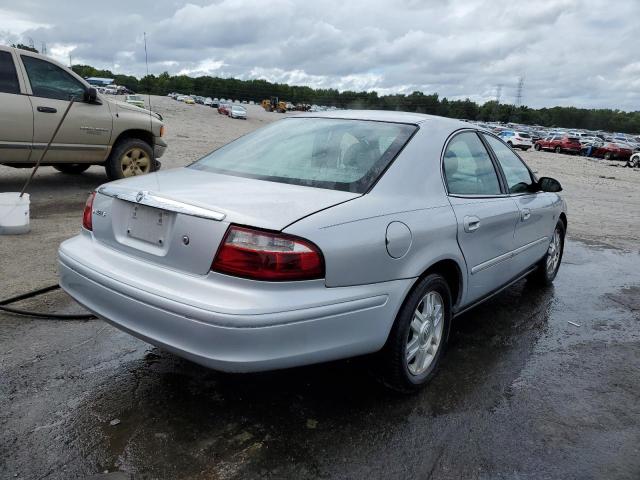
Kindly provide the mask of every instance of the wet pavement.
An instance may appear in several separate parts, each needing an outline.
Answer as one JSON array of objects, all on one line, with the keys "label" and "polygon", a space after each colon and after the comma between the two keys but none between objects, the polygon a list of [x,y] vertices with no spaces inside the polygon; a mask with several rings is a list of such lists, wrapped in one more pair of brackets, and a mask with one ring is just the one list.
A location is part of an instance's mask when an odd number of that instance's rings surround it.
[{"label": "wet pavement", "polygon": [[[523,281],[455,321],[449,349],[438,375],[423,393],[405,397],[388,392],[371,378],[366,358],[290,370],[250,375],[229,375],[211,371],[141,342],[99,321],[32,320],[0,314],[0,478],[156,478],[220,479],[291,478],[549,479],[562,478],[599,479],[640,479],[640,255],[569,241],[555,286],[543,290]],[[70,312],[78,308],[60,291],[20,304],[27,308]]]}]

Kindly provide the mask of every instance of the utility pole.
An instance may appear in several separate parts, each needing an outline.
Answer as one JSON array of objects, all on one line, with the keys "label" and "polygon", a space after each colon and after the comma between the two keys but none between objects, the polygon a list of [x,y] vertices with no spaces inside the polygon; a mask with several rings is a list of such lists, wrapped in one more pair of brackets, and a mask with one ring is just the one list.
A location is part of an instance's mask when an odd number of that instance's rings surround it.
[{"label": "utility pole", "polygon": [[499,112],[499,108],[502,90],[502,84],[498,84],[496,88],[496,95],[495,102],[496,102],[494,107],[493,116],[494,120],[498,119]]},{"label": "utility pole", "polygon": [[41,44],[41,48],[40,53],[44,55],[47,55],[47,47],[45,42],[42,42]]},{"label": "utility pole", "polygon": [[520,76],[518,81],[516,95],[515,107],[520,107],[522,103],[522,99],[524,83],[524,76]]}]

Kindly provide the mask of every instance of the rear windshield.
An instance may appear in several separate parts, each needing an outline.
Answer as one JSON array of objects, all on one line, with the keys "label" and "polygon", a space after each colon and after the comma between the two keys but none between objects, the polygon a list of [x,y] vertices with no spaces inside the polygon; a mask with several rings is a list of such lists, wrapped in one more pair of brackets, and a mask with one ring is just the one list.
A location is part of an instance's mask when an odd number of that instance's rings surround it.
[{"label": "rear windshield", "polygon": [[211,153],[190,166],[191,168],[229,175],[336,190],[364,193],[369,189],[406,143],[418,127],[411,125],[369,121],[314,118],[289,118],[272,124],[249,134]]},{"label": "rear windshield", "polygon": [[518,135],[522,138],[531,138],[529,134],[527,133],[519,132]]}]

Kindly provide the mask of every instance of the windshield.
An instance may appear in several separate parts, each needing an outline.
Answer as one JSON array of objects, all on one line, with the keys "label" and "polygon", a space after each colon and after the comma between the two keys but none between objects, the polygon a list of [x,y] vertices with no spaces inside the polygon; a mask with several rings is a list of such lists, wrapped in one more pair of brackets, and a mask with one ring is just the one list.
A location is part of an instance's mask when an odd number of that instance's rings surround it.
[{"label": "windshield", "polygon": [[191,168],[231,175],[264,180],[360,193],[366,192],[395,157],[417,128],[413,125],[354,120],[307,118],[292,118],[276,122],[264,128],[255,131],[213,152],[190,166]]},{"label": "windshield", "polygon": [[141,101],[144,99],[141,96],[137,95],[133,95],[129,96],[129,100]]}]

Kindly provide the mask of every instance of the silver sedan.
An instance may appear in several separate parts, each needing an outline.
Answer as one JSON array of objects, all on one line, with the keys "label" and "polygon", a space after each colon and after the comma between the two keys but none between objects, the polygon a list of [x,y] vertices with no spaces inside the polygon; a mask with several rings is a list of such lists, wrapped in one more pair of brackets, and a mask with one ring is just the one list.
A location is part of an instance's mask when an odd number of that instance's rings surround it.
[{"label": "silver sedan", "polygon": [[64,242],[59,249],[60,284],[73,298],[107,322],[145,341],[212,368],[236,373],[298,366],[376,352],[378,370],[384,383],[400,391],[413,391],[432,379],[443,354],[453,318],[526,276],[545,285],[555,279],[562,257],[567,220],[560,184],[550,177],[537,178],[513,150],[491,133],[452,119],[408,113],[371,111],[338,111],[304,114],[282,120],[248,134],[186,167],[104,184],[87,199],[81,234]]}]

